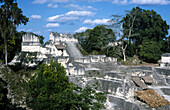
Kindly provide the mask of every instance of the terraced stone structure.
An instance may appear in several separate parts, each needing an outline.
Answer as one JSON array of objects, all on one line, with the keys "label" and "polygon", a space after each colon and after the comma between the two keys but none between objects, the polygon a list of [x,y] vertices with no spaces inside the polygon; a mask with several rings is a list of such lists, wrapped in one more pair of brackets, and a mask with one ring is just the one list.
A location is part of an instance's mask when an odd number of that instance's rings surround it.
[{"label": "terraced stone structure", "polygon": [[48,63],[52,60],[56,60],[62,64],[66,69],[67,74],[70,75],[83,75],[85,74],[85,70],[84,65],[88,64],[86,63],[99,62],[112,62],[117,63],[117,59],[115,58],[107,57],[104,55],[99,55],[83,56],[79,50],[76,45],[78,42],[78,40],[74,38],[72,34],[67,33],[65,34],[54,32],[53,31],[50,35],[49,41],[47,41],[45,47],[40,44],[38,36],[35,35],[31,33],[26,34],[22,36],[22,46],[21,53],[18,55],[16,55],[12,62],[9,64],[14,64],[21,61],[20,56],[21,58],[22,54],[27,54],[26,56],[28,56],[29,55],[26,53],[35,52],[37,53],[36,59],[35,59],[31,62],[27,63],[23,63],[24,65],[29,66],[35,66],[40,62],[44,60]]},{"label": "terraced stone structure", "polygon": [[[107,102],[105,105],[107,109],[108,110],[153,110],[153,108],[156,110],[169,110],[170,108],[170,81],[169,83],[170,75],[170,69],[161,68],[157,67],[144,67],[146,66],[138,67],[127,67],[119,65],[117,65],[112,62],[107,62],[103,63],[91,63],[90,66],[88,64],[88,68],[93,68],[87,70],[84,76],[76,75],[78,76],[70,76],[70,80],[80,86],[84,87],[85,85],[89,85],[93,88],[97,88],[98,91],[104,91],[108,92],[107,98]],[[150,90],[154,93],[149,95],[151,96],[147,96],[147,94],[139,95],[139,93],[147,91]],[[137,85],[132,78],[136,78],[140,81],[139,86],[137,80]],[[146,85],[146,87],[140,86],[140,83],[142,83]],[[152,80],[148,83],[147,78]],[[155,100],[159,98],[161,100]],[[153,98],[151,99],[149,101],[149,98]],[[147,98],[145,101],[145,97]]]},{"label": "terraced stone structure", "polygon": [[[95,55],[83,56],[78,49],[76,45],[77,41],[71,34],[63,34],[55,32],[50,33],[50,40],[47,42],[45,47],[42,47],[38,42],[36,36],[30,37],[29,41],[32,42],[35,40],[38,45],[35,45],[39,48],[35,51],[36,49],[31,50],[34,46],[35,43],[29,43],[29,45],[25,45],[25,36],[29,38],[29,34],[22,37],[24,38],[23,43],[25,47],[22,50],[22,52],[30,52],[34,51],[39,53],[38,56],[37,61],[45,60],[48,64],[51,60],[56,60],[62,64],[66,69],[67,75],[69,75],[69,80],[82,87],[88,85],[97,90],[98,91],[104,91],[108,92],[107,99],[107,103],[105,103],[107,110],[146,110],[152,110],[154,106],[156,110],[169,110],[170,106],[168,102],[170,101],[170,69],[166,68],[156,67],[158,68],[152,67],[144,67],[146,66],[138,67],[128,67],[117,64],[117,59],[112,57],[106,57],[106,55]],[[147,91],[148,89],[154,91],[154,93],[159,94],[162,99],[167,103],[163,105],[157,104],[153,106],[149,103],[146,102],[149,100],[143,100],[143,98],[140,98],[139,91]],[[18,56],[12,61],[16,62],[19,61]],[[156,94],[150,97],[156,98]],[[26,49],[26,47],[29,48],[30,49]]]}]

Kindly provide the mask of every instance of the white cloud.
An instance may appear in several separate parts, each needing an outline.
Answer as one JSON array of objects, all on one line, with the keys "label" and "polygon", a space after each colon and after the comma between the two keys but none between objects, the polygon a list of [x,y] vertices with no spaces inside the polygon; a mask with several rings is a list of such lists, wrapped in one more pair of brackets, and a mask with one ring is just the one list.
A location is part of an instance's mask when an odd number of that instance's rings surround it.
[{"label": "white cloud", "polygon": [[32,29],[18,29],[18,31],[31,32],[34,30]]},{"label": "white cloud", "polygon": [[39,15],[32,15],[31,18],[34,19],[41,19],[41,16]]},{"label": "white cloud", "polygon": [[74,32],[83,32],[87,30],[88,29],[90,28],[87,27],[81,27]]},{"label": "white cloud", "polygon": [[47,29],[49,27],[59,27],[59,24],[57,23],[50,23],[46,24]]},{"label": "white cloud", "polygon": [[35,0],[31,3],[36,4],[43,4],[47,2],[47,0]]},{"label": "white cloud", "polygon": [[68,4],[70,5],[66,5],[65,7],[70,8],[74,10],[97,10],[91,6],[81,6],[74,4]]},{"label": "white cloud", "polygon": [[54,4],[50,3],[46,6],[52,8],[58,8],[58,5],[56,4],[52,5]]},{"label": "white cloud", "polygon": [[34,29],[29,29],[25,31],[30,32]]},{"label": "white cloud", "polygon": [[87,19],[86,21],[85,19],[83,23],[86,24],[97,25],[102,24],[106,24],[104,25],[109,24],[110,19],[96,19],[92,21],[92,20]]},{"label": "white cloud", "polygon": [[73,16],[92,16],[96,14],[90,11],[69,11],[71,12],[67,12],[66,15]]},{"label": "white cloud", "polygon": [[49,17],[47,20],[47,21],[52,22],[61,22],[74,21],[79,19],[79,17],[69,16],[61,15],[57,15],[55,16]]},{"label": "white cloud", "polygon": [[111,0],[35,0],[31,3],[35,4],[39,4],[50,3],[62,3],[75,2],[94,2],[107,1],[113,1]]},{"label": "white cloud", "polygon": [[131,0],[130,4],[131,3],[133,4],[146,5],[161,5],[170,4],[170,1],[168,0]]},{"label": "white cloud", "polygon": [[119,0],[113,0],[112,3],[114,4],[118,4],[119,2]]},{"label": "white cloud", "polygon": [[168,0],[91,0],[89,1],[95,2],[108,1],[109,3],[109,1],[115,4],[133,4],[146,5],[163,5],[170,4],[170,1]]},{"label": "white cloud", "polygon": [[80,17],[91,16],[95,15],[96,14],[90,11],[71,11],[69,12],[68,12],[64,14],[54,16],[47,18],[47,21],[52,22],[63,22],[74,21],[80,19]]},{"label": "white cloud", "polygon": [[107,1],[114,1],[112,0],[88,0],[91,2],[96,2]]},{"label": "white cloud", "polygon": [[40,34],[42,32],[40,31],[35,31],[33,32],[33,29],[18,29],[18,31],[31,32],[32,32],[36,34]]},{"label": "white cloud", "polygon": [[165,5],[170,4],[170,1],[168,0],[112,0],[112,3],[115,4],[132,4],[145,5]]},{"label": "white cloud", "polygon": [[46,6],[49,7],[50,7],[54,4],[50,3]]},{"label": "white cloud", "polygon": [[68,0],[35,0],[31,3],[36,4],[43,4],[48,2],[51,3],[66,3],[70,1]]},{"label": "white cloud", "polygon": [[119,4],[128,4],[128,0],[123,0],[119,2],[121,3]]},{"label": "white cloud", "polygon": [[[71,1],[72,2],[81,2],[79,1],[84,2],[103,2],[101,1],[111,2],[115,4],[132,4],[147,5],[165,5],[170,4],[170,1],[168,0],[35,0],[31,3],[35,4],[39,4],[50,3],[67,3]],[[72,5],[72,8],[77,8],[75,7],[79,8],[76,6],[76,7]]]},{"label": "white cloud", "polygon": [[55,15],[57,16],[48,17],[47,21],[53,22],[54,21],[60,17],[64,16],[62,15]]},{"label": "white cloud", "polygon": [[68,0],[50,0],[50,1],[58,3],[66,3],[70,1]]},{"label": "white cloud", "polygon": [[32,33],[38,34],[42,33],[40,32],[42,31],[36,31]]},{"label": "white cloud", "polygon": [[112,0],[113,5],[114,4],[123,5],[129,4],[129,1],[131,0]]}]

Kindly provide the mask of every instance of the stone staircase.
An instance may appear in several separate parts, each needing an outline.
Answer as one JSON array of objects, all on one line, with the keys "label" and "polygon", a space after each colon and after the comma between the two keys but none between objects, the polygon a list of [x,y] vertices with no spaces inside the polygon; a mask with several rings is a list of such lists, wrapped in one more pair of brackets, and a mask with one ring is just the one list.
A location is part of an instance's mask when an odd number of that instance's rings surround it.
[{"label": "stone staircase", "polygon": [[66,42],[66,46],[67,44],[66,49],[69,55],[75,59],[79,59],[83,57],[83,56],[77,47],[75,43],[71,42]]}]

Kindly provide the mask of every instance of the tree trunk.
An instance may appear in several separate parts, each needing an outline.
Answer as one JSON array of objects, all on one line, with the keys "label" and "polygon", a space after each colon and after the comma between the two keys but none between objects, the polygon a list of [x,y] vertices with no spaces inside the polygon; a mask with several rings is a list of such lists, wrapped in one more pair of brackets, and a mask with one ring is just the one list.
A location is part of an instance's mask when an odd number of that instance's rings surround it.
[{"label": "tree trunk", "polygon": [[123,52],[124,61],[126,61],[126,57],[125,50],[122,50]]},{"label": "tree trunk", "polygon": [[4,40],[5,50],[5,65],[7,65],[7,40],[6,36],[4,36]]},{"label": "tree trunk", "polygon": [[126,60],[126,53],[125,52],[127,47],[127,43],[123,49],[123,45],[122,47],[122,51],[124,59],[125,62]]}]

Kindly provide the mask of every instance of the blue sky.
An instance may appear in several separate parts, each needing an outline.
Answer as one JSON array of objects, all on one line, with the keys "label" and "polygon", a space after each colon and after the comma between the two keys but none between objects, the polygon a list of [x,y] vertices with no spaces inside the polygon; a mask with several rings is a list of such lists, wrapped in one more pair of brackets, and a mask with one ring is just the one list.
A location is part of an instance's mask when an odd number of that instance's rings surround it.
[{"label": "blue sky", "polygon": [[45,37],[45,41],[49,40],[49,35],[52,31],[56,31],[59,33],[72,33],[84,31],[87,29],[89,29],[101,24],[107,24],[108,20],[112,19],[111,15],[119,14],[120,15],[125,15],[125,10],[130,10],[134,7],[138,7],[149,10],[153,9],[155,11],[162,16],[163,19],[167,21],[168,24],[170,24],[170,1],[168,0],[17,0],[19,6],[22,10],[24,15],[28,17],[29,17],[29,22],[25,25],[21,25],[17,28],[19,32],[20,31],[33,32],[37,34],[42,35]]}]

